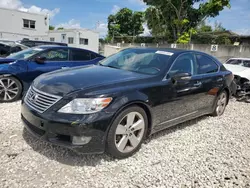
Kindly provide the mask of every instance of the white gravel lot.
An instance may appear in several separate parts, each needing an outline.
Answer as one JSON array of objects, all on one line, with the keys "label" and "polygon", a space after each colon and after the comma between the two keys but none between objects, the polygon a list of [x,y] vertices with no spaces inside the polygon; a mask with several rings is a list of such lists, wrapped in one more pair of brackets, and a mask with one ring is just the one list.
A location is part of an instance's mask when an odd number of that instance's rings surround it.
[{"label": "white gravel lot", "polygon": [[0,104],[0,112],[1,116],[0,125],[0,188],[11,187],[34,187],[38,188],[51,187],[71,187],[75,188],[82,187],[110,187],[114,188],[119,187],[185,187],[250,187],[250,104],[242,103],[231,101],[224,115],[225,116],[215,118],[211,117],[203,117],[184,124],[161,132],[156,134],[146,141],[141,150],[135,156],[122,160],[115,160],[105,155],[79,155],[69,150],[39,141],[23,130],[23,126],[20,120],[20,102],[5,104]]}]

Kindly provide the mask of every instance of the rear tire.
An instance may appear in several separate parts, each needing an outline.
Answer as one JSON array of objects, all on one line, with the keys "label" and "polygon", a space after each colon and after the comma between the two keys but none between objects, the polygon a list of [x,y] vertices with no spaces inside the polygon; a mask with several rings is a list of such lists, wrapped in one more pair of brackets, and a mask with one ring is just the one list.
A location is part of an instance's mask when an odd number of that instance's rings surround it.
[{"label": "rear tire", "polygon": [[10,76],[8,77],[0,77],[0,102],[12,102],[17,100],[20,99],[22,92],[22,85],[19,80],[14,77]]},{"label": "rear tire", "polygon": [[127,108],[121,112],[117,116],[112,124],[107,137],[107,144],[106,149],[107,153],[113,157],[121,159],[124,158],[131,156],[140,149],[141,145],[145,138],[147,133],[148,127],[148,119],[145,111],[141,108],[137,106],[132,106],[128,108]]},{"label": "rear tire", "polygon": [[221,92],[217,97],[215,106],[214,110],[212,114],[214,116],[219,116],[223,115],[227,105],[228,100],[228,96],[229,97],[227,92],[225,90]]}]

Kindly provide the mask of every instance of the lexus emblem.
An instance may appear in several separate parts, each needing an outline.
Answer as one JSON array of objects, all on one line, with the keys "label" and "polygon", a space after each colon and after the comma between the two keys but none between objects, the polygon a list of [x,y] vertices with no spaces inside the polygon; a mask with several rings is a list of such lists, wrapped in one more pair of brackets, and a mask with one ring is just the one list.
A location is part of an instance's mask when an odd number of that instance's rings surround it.
[{"label": "lexus emblem", "polygon": [[30,98],[30,99],[32,102],[36,102],[37,98],[38,100],[38,95],[37,94],[33,94]]}]

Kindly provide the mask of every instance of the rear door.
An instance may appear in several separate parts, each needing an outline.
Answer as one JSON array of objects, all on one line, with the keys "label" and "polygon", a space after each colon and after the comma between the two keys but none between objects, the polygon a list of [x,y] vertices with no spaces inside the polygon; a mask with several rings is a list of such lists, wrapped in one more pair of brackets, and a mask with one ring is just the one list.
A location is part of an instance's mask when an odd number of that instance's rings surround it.
[{"label": "rear door", "polygon": [[[38,76],[42,74],[64,68],[67,68],[72,66],[70,61],[69,60],[69,50],[66,48],[52,48],[54,49],[49,49],[37,54],[36,56],[32,57],[32,59],[28,64],[28,75],[27,75],[30,79],[31,80],[35,79]],[[36,57],[42,57],[46,59],[44,63],[39,63],[35,61]]]},{"label": "rear door", "polygon": [[72,62],[72,66],[82,66],[86,65],[95,64],[101,60],[103,58],[99,56],[99,55],[87,50],[81,49],[76,49],[72,48],[71,50],[70,48],[70,61]]},{"label": "rear door", "polygon": [[216,98],[218,92],[223,85],[223,75],[220,74],[219,69],[219,65],[210,57],[208,55],[196,53],[196,57],[198,64],[198,75],[202,76],[203,93],[202,94],[200,98],[201,98],[200,109],[205,111],[207,110],[211,110]]}]

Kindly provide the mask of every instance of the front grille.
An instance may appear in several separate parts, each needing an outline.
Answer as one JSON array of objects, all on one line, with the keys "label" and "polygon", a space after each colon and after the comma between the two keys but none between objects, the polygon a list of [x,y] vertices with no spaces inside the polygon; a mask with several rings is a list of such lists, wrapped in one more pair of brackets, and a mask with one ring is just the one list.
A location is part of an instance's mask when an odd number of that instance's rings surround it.
[{"label": "front grille", "polygon": [[42,113],[49,109],[52,106],[62,98],[59,96],[52,95],[38,90],[31,86],[26,94],[25,99],[24,98],[25,103],[33,109],[40,113]]}]

